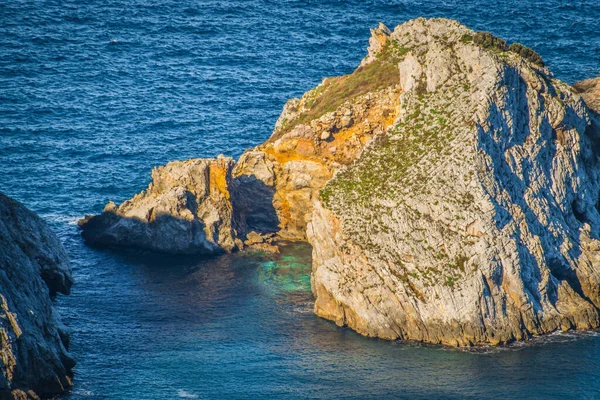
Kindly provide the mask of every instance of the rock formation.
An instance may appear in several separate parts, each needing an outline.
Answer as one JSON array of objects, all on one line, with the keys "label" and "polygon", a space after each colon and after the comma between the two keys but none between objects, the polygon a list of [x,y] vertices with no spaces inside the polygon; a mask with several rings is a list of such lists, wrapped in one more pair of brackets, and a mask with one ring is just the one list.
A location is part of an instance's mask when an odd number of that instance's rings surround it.
[{"label": "rock formation", "polygon": [[71,386],[71,370],[75,364],[68,352],[69,337],[66,329],[53,309],[51,299],[56,293],[69,294],[72,283],[70,266],[65,252],[59,240],[39,217],[19,203],[0,193],[0,281],[0,357],[1,361],[0,398],[17,399],[36,399],[40,396],[59,394]]},{"label": "rock formation", "polygon": [[193,254],[191,253],[212,254],[236,249],[235,230],[230,195],[231,175],[234,162],[232,158],[220,157],[216,159],[194,159],[187,161],[176,161],[152,170],[152,181],[146,190],[138,194],[118,207],[112,202],[107,205],[101,215],[86,218],[80,222],[84,239],[89,243],[110,246],[134,247],[171,253]]},{"label": "rock formation", "polygon": [[600,112],[600,77],[597,78],[589,79],[575,83],[573,86],[575,93],[580,94],[588,106],[593,109],[597,112]]},{"label": "rock formation", "polygon": [[599,123],[568,85],[556,80],[548,69],[514,52],[500,39],[478,34],[453,21],[420,19],[398,26],[391,35],[392,42],[409,50],[399,67],[402,94],[400,116],[392,127],[372,140],[355,163],[328,182],[315,206],[307,237],[313,246],[313,287],[316,313],[368,336],[407,339],[454,345],[506,342],[560,329],[599,327],[600,296],[600,216],[598,212],[600,136]]},{"label": "rock formation", "polygon": [[[237,163],[224,158],[168,164],[169,184],[158,184],[162,169],[155,170],[150,188],[118,207],[110,203],[102,215],[82,222],[83,234],[90,242],[148,248],[163,251],[212,253],[259,245],[269,249],[274,239],[307,240],[314,246],[312,284],[316,313],[368,336],[458,345],[501,343],[561,329],[598,327],[600,300],[599,231],[600,151],[598,115],[585,106],[596,107],[597,83],[582,83],[573,88],[555,79],[538,54],[519,43],[510,44],[486,32],[475,32],[454,21],[442,19],[417,19],[400,25],[392,32],[382,24],[372,32],[367,55],[352,74],[326,79],[313,90],[287,102],[269,140],[243,154]],[[212,163],[221,163],[223,186],[211,187]],[[203,165],[201,175],[187,164]]]},{"label": "rock formation", "polygon": [[[320,190],[336,171],[354,161],[364,146],[375,135],[384,132],[396,118],[399,105],[399,78],[396,65],[403,50],[393,47],[377,48],[381,51],[378,58],[348,75],[324,79],[321,84],[298,99],[292,99],[287,102],[271,137],[263,144],[245,152],[234,166],[233,160],[222,156],[216,160],[193,160],[169,163],[152,171],[153,182],[147,189],[119,206],[109,203],[101,215],[87,217],[79,222],[87,243],[108,246],[135,247],[166,252],[211,254],[245,248],[246,235],[253,232],[268,237],[275,232],[281,240],[306,240],[306,226],[312,214],[312,205]],[[218,175],[221,186],[212,183]],[[386,34],[381,27],[375,34]]]}]

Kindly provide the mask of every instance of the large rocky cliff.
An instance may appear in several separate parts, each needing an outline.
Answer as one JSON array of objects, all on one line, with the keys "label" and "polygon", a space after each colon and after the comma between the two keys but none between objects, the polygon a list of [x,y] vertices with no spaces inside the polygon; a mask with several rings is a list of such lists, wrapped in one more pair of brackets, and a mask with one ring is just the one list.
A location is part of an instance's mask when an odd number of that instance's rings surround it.
[{"label": "large rocky cliff", "polygon": [[1,362],[0,389],[0,398],[29,399],[62,393],[71,386],[71,371],[75,363],[68,352],[69,336],[52,305],[51,297],[58,293],[69,294],[72,283],[71,272],[67,256],[59,240],[41,219],[18,202],[0,194],[0,358]]},{"label": "large rocky cliff", "polygon": [[[369,336],[408,339],[456,345],[506,342],[560,329],[591,328],[599,326],[600,291],[598,194],[600,190],[598,116],[585,105],[596,106],[597,82],[585,82],[574,89],[556,79],[535,52],[517,43],[510,44],[487,33],[475,32],[454,21],[442,19],[419,19],[400,25],[393,32],[382,25],[371,31],[368,54],[352,74],[326,79],[314,89],[286,104],[270,139],[243,154],[237,163],[225,158],[172,163],[164,167],[172,178],[166,186],[159,168],[149,189],[118,207],[110,203],[101,215],[82,221],[83,236],[91,243],[141,247],[164,251],[210,253],[234,250],[272,238],[307,240],[314,246],[312,284],[317,314]],[[203,165],[199,180],[190,165]],[[221,162],[219,170],[206,166]]]},{"label": "large rocky cliff", "polygon": [[569,86],[555,79],[538,56],[520,46],[508,46],[498,38],[471,31],[454,21],[421,19],[398,26],[390,37],[409,50],[399,67],[402,94],[400,116],[392,128],[373,139],[356,162],[327,183],[315,208],[308,235],[313,248],[313,286],[316,313],[368,336],[408,339],[455,345],[505,342],[560,329],[591,328],[599,326],[600,288],[600,216],[598,212],[600,136],[599,123]]}]

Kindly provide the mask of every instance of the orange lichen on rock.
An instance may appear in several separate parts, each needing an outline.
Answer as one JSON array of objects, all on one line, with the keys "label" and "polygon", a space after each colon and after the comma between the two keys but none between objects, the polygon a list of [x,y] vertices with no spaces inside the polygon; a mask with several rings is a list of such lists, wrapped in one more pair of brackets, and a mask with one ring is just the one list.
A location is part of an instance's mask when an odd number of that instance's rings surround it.
[{"label": "orange lichen on rock", "polygon": [[[279,222],[278,236],[288,239],[305,239],[306,224],[310,221],[313,200],[317,198],[319,190],[331,179],[337,170],[352,163],[359,155],[363,148],[375,135],[384,134],[397,118],[399,108],[401,89],[397,85],[355,98],[352,102],[345,102],[336,109],[306,124],[299,124],[281,135],[274,134],[272,138],[250,152],[262,152],[271,163],[274,176],[272,204]],[[247,175],[252,175],[255,164],[245,166],[246,159],[242,157],[235,168]],[[301,103],[309,101],[302,98]]]},{"label": "orange lichen on rock", "polygon": [[212,161],[209,167],[210,191],[212,197],[216,194],[219,194],[223,196],[228,200],[230,199],[230,195],[228,181],[228,177],[230,173],[231,167],[230,163],[227,162],[222,159],[217,159]]}]

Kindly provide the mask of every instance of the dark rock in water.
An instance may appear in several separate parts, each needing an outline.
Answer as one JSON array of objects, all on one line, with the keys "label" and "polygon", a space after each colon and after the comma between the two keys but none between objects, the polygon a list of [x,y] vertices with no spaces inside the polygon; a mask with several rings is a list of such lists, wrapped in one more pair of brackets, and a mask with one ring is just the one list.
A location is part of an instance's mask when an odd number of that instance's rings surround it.
[{"label": "dark rock in water", "polygon": [[0,370],[0,399],[30,399],[62,393],[72,385],[72,372],[75,362],[68,353],[69,334],[53,308],[51,297],[58,293],[69,294],[72,283],[71,271],[66,253],[60,241],[41,218],[18,202],[0,193]]}]

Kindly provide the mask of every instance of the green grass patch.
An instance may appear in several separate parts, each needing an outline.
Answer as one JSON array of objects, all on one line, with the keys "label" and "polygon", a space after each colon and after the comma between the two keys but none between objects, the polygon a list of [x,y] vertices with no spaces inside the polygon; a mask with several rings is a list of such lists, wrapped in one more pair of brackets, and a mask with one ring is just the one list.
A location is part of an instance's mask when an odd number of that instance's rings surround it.
[{"label": "green grass patch", "polygon": [[401,46],[395,41],[390,41],[385,47],[382,52],[378,54],[374,61],[357,69],[351,74],[326,79],[322,85],[316,88],[308,95],[312,96],[306,103],[309,109],[281,128],[271,140],[275,140],[292,130],[296,125],[305,124],[339,108],[342,104],[365,94],[397,85],[399,80],[398,64],[410,50]]}]

